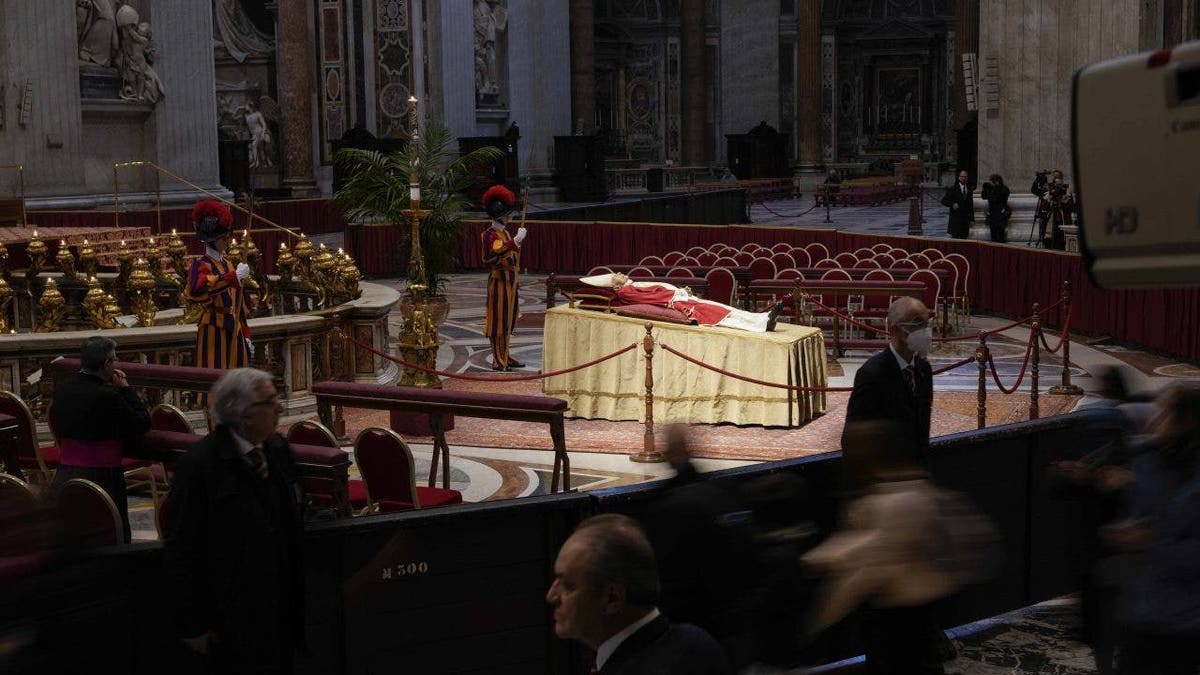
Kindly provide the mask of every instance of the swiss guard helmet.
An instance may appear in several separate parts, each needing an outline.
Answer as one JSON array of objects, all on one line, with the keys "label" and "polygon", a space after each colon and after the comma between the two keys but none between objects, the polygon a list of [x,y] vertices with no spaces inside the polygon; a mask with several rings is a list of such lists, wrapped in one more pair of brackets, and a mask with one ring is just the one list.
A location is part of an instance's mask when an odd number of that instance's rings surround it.
[{"label": "swiss guard helmet", "polygon": [[191,217],[198,238],[205,243],[211,243],[231,233],[233,219],[230,209],[223,203],[213,200],[202,200],[193,206]]},{"label": "swiss guard helmet", "polygon": [[517,199],[513,192],[503,185],[494,185],[484,192],[481,201],[483,207],[491,219],[499,219],[516,209]]}]

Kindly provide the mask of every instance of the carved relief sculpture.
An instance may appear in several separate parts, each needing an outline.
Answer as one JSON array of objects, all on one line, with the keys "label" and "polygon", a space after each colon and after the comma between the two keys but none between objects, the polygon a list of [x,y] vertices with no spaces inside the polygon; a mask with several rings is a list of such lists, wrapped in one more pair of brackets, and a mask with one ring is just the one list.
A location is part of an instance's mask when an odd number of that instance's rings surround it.
[{"label": "carved relief sculpture", "polygon": [[117,12],[116,19],[120,45],[117,67],[122,79],[121,98],[125,100],[154,104],[163,98],[165,93],[161,82],[151,65],[154,59],[156,48],[148,22],[140,22],[138,12],[131,5],[123,5]]},{"label": "carved relief sculpture", "polygon": [[75,0],[77,26],[78,54],[80,62],[105,66],[112,65],[119,49],[118,36],[115,20],[115,0]]},{"label": "carved relief sculpture", "polygon": [[507,29],[507,8],[498,0],[474,0],[474,44],[476,95],[477,103],[494,105],[499,103],[499,61],[497,45],[497,37]]},{"label": "carved relief sculpture", "polygon": [[214,46],[222,48],[234,60],[241,63],[252,57],[269,57],[275,51],[275,42],[272,37],[260,31],[245,13],[239,0],[213,0]]}]

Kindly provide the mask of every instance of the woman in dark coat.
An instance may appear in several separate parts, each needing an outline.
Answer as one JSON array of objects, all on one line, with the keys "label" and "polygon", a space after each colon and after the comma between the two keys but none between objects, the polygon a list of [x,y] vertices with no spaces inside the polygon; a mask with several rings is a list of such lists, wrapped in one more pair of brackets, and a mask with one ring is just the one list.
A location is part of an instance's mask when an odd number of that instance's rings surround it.
[{"label": "woman in dark coat", "polygon": [[991,235],[991,242],[1006,243],[1007,239],[1006,234],[1008,222],[1011,215],[1011,209],[1008,204],[1010,191],[999,174],[992,174],[982,187],[981,196],[988,202],[987,221]]}]

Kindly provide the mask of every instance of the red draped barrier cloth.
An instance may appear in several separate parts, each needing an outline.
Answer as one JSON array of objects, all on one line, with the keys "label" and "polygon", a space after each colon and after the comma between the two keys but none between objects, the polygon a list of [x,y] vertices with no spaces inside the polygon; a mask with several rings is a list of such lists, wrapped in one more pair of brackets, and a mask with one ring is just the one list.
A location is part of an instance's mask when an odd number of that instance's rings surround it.
[{"label": "red draped barrier cloth", "polygon": [[[1092,285],[1077,254],[970,240],[932,239],[819,229],[631,223],[529,221],[529,236],[522,249],[522,265],[532,271],[580,274],[602,264],[635,264],[645,255],[657,255],[720,242],[736,247],[752,241],[768,247],[783,241],[796,246],[818,241],[829,247],[832,254],[882,242],[914,252],[933,247],[945,253],[962,253],[970,263],[969,292],[973,306],[981,313],[1018,318],[1028,315],[1034,302],[1047,306],[1057,302],[1063,281],[1071,282],[1073,311],[1072,332],[1110,336],[1122,342],[1189,359],[1200,359],[1200,289],[1104,290]],[[479,221],[462,223],[458,247],[464,269],[482,269],[478,234],[487,224]],[[1066,316],[1060,307],[1043,316],[1043,326],[1059,326]]]}]

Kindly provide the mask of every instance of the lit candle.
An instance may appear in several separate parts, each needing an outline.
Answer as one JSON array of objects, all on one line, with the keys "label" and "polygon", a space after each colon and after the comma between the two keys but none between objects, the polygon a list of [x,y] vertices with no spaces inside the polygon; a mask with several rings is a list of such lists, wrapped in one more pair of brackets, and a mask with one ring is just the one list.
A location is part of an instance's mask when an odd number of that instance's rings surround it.
[{"label": "lit candle", "polygon": [[414,184],[410,184],[410,201],[414,203],[419,203],[421,198],[420,188],[419,185]]},{"label": "lit candle", "polygon": [[175,228],[173,228],[171,232],[172,236],[177,236],[177,232]]}]

